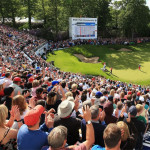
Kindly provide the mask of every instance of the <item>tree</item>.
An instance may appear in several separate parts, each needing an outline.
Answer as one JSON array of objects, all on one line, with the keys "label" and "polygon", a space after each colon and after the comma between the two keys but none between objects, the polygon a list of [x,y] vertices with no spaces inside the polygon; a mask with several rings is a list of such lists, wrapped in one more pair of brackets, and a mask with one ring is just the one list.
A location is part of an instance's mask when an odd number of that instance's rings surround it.
[{"label": "tree", "polygon": [[121,12],[119,16],[119,22],[120,26],[122,29],[125,36],[134,38],[134,34],[137,34],[142,35],[144,31],[146,33],[147,28],[148,30],[148,25],[150,17],[150,12],[148,6],[146,6],[146,1],[144,0],[123,0],[121,11]]}]

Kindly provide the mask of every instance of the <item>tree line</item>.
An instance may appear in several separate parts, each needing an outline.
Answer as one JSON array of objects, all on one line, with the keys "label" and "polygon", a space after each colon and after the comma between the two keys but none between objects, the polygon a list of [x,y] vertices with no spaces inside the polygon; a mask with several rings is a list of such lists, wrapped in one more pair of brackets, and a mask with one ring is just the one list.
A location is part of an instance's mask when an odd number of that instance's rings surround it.
[{"label": "tree line", "polygon": [[136,36],[150,36],[150,11],[148,6],[146,6],[146,0],[122,0],[118,1],[110,0],[0,0],[0,16],[3,24],[6,18],[11,18],[12,22],[11,22],[14,27],[16,26],[16,22],[15,17],[25,17],[29,18],[28,22],[25,27],[32,30],[33,25],[30,19],[33,17],[42,21],[43,19],[42,28],[46,29],[50,28],[56,39],[60,31],[64,31],[69,32],[69,17],[89,17],[98,18],[98,35],[102,37],[128,37],[132,38]]}]

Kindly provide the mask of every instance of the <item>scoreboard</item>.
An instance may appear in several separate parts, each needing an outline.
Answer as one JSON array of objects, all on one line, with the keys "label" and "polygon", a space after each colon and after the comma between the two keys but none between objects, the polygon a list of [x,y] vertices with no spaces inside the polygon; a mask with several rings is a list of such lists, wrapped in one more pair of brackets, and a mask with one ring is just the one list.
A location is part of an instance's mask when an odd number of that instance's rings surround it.
[{"label": "scoreboard", "polygon": [[69,37],[73,39],[71,40],[82,39],[97,39],[97,18],[76,18],[70,17],[69,20]]}]

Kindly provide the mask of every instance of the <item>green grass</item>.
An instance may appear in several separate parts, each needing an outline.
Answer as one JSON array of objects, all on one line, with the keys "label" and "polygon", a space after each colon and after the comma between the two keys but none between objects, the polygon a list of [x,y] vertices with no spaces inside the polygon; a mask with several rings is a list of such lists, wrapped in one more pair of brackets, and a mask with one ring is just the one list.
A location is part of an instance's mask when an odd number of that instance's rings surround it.
[{"label": "green grass", "polygon": [[[120,45],[98,46],[86,45],[82,46],[78,46],[58,51],[55,51],[55,55],[53,55],[49,54],[47,62],[48,61],[55,61],[55,66],[59,68],[64,71],[71,72],[86,74],[95,75],[101,75],[113,80],[117,80],[127,82],[139,84],[144,85],[150,85],[150,43],[146,43],[146,44],[133,45],[127,46]],[[94,64],[90,63],[84,63],[78,60],[79,59],[72,55],[75,54],[82,54],[87,57],[99,56],[99,61],[104,62],[106,62],[108,71],[112,66],[113,70],[113,76],[108,73],[104,72],[99,69],[103,67],[103,64],[101,63]],[[122,48],[126,48],[131,50],[133,51],[128,52],[124,52],[116,51]],[[138,70],[138,65],[142,64],[141,71]]]}]

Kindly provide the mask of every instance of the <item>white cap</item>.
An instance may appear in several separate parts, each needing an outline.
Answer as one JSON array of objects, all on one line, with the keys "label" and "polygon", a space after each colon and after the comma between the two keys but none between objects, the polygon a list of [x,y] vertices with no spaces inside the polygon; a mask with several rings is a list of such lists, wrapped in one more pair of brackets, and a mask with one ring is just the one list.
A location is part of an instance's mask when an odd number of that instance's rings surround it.
[{"label": "white cap", "polygon": [[144,97],[142,95],[141,97],[140,95],[139,100],[143,102],[144,101]]}]

